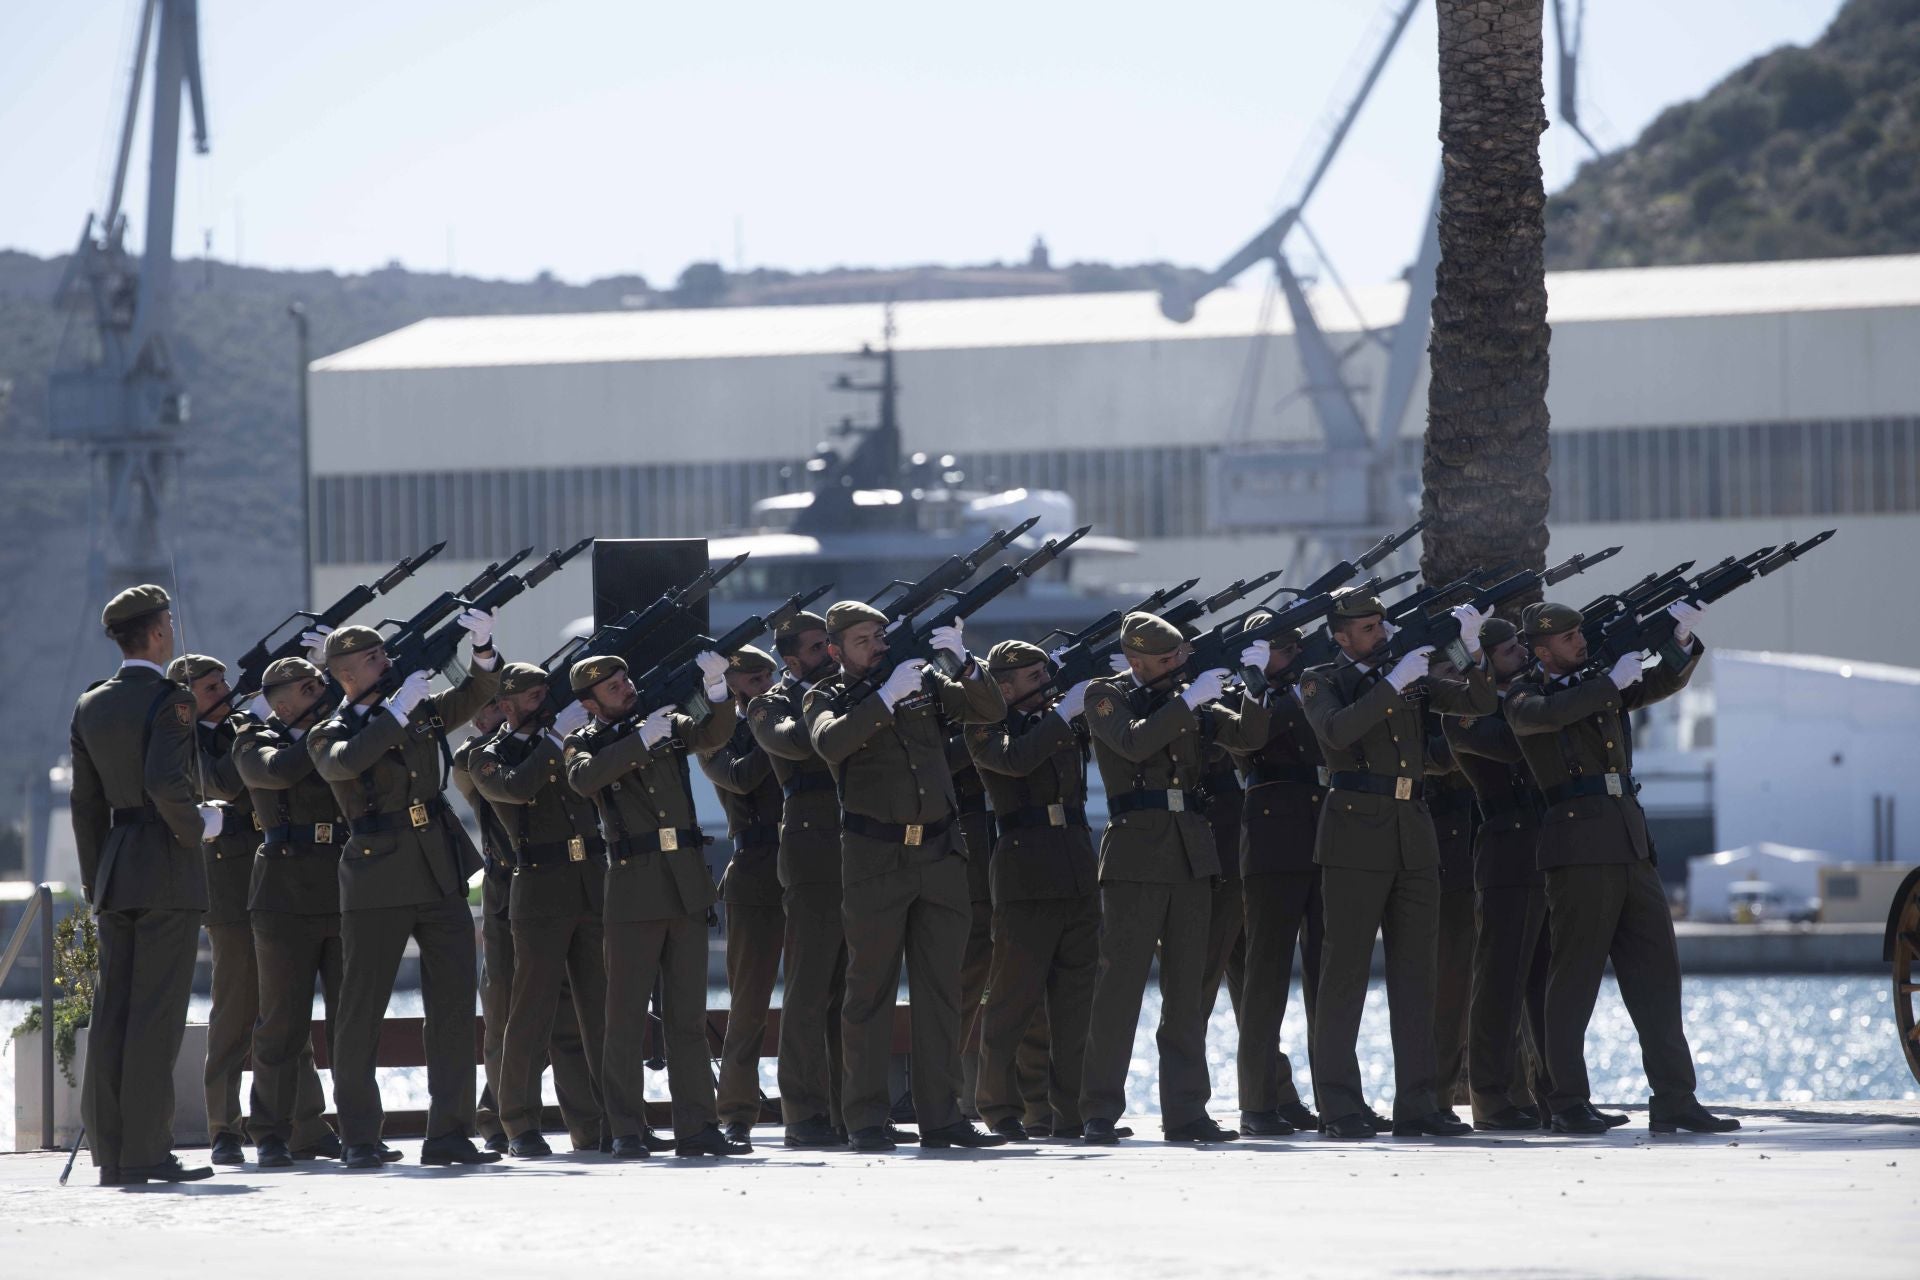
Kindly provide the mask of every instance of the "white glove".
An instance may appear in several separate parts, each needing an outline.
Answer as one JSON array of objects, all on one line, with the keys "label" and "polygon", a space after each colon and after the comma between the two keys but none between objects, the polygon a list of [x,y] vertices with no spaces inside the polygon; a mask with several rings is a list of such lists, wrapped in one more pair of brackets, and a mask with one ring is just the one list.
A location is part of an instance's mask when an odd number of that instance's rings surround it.
[{"label": "white glove", "polygon": [[932,647],[950,653],[959,666],[964,667],[968,659],[968,654],[962,638],[964,624],[957,618],[951,626],[934,627],[930,637]]},{"label": "white glove", "polygon": [[1667,611],[1676,623],[1675,640],[1683,646],[1689,644],[1697,627],[1705,612],[1704,607],[1694,605],[1682,599],[1670,605]]},{"label": "white glove", "polygon": [[494,624],[494,615],[488,612],[476,609],[467,609],[461,613],[457,619],[457,624],[469,632],[471,644],[474,649],[484,649],[490,647]]},{"label": "white glove", "polygon": [[1190,708],[1197,708],[1206,703],[1218,700],[1223,693],[1227,672],[1220,668],[1213,668],[1200,673],[1180,695]]},{"label": "white glove", "polygon": [[1115,652],[1110,657],[1110,664],[1112,671],[1116,674],[1128,674],[1131,670],[1131,665],[1123,653]]},{"label": "white glove", "polygon": [[246,713],[262,723],[266,722],[272,714],[271,709],[264,694],[257,694],[250,702],[246,709]]},{"label": "white glove", "polygon": [[1048,656],[1052,664],[1057,667],[1061,664],[1062,658],[1069,646],[1061,645],[1054,648],[1048,652]]},{"label": "white glove", "polygon": [[655,709],[639,725],[639,734],[644,745],[650,749],[671,735],[673,730],[672,717],[676,708],[670,704]]},{"label": "white glove", "polygon": [[1643,674],[1643,666],[1642,655],[1638,653],[1629,653],[1618,659],[1608,674],[1608,678],[1615,684],[1618,689],[1624,690],[1639,681]]},{"label": "white glove", "polygon": [[555,738],[563,743],[565,738],[585,727],[590,718],[590,714],[581,702],[571,702],[557,714],[550,732]]},{"label": "white glove", "polygon": [[308,660],[318,666],[324,667],[324,651],[327,638],[335,628],[324,624],[317,624],[312,628],[302,632],[301,642],[307,653]]},{"label": "white glove", "polygon": [[716,703],[724,699],[727,694],[725,675],[728,669],[728,660],[714,651],[709,650],[696,653],[695,662],[703,676],[704,690],[709,700]]},{"label": "white glove", "polygon": [[416,671],[407,677],[393,695],[387,699],[385,705],[403,725],[409,723],[412,712],[428,695],[432,675],[425,671]]},{"label": "white glove", "polygon": [[1461,639],[1469,655],[1477,655],[1481,650],[1480,638],[1485,616],[1472,606],[1463,604],[1449,611],[1459,627]]},{"label": "white glove", "polygon": [[1427,676],[1430,669],[1430,658],[1434,646],[1420,646],[1403,656],[1385,678],[1397,691],[1402,692],[1411,684]]},{"label": "white glove", "polygon": [[1249,668],[1264,672],[1271,655],[1271,643],[1265,639],[1258,639],[1248,644],[1239,655],[1239,664],[1241,668]]},{"label": "white glove", "polygon": [[1390,640],[1397,634],[1400,629],[1394,624],[1383,619],[1382,626],[1383,634],[1384,638]]},{"label": "white glove", "polygon": [[1070,722],[1083,713],[1088,681],[1082,681],[1070,687],[1057,702],[1054,709],[1064,721]]},{"label": "white glove", "polygon": [[203,823],[202,841],[208,841],[218,838],[223,828],[223,811],[210,803],[196,806]]},{"label": "white glove", "polygon": [[890,711],[899,700],[920,689],[925,662],[921,659],[911,659],[896,666],[878,690],[878,695]]}]

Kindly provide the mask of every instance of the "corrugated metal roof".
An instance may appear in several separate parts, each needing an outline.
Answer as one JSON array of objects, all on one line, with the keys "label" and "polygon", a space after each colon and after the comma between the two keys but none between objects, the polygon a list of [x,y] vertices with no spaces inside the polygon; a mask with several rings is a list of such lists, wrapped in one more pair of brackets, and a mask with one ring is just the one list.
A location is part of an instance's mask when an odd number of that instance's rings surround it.
[{"label": "corrugated metal roof", "polygon": [[[315,372],[689,360],[844,353],[880,336],[883,308],[879,303],[428,319],[313,363]],[[1651,318],[1920,307],[1920,254],[1864,258],[1553,273],[1547,276],[1552,324]],[[1134,292],[908,302],[895,305],[896,348],[903,351],[1171,341],[1250,336],[1260,330],[1261,288],[1244,287],[1218,291],[1202,301],[1194,321],[1181,326],[1163,318],[1155,293]],[[1330,288],[1313,291],[1316,313],[1331,332],[1392,325],[1405,307],[1405,285],[1395,283],[1354,290],[1359,315]],[[1292,328],[1284,306],[1273,312],[1269,331],[1286,334]]]}]

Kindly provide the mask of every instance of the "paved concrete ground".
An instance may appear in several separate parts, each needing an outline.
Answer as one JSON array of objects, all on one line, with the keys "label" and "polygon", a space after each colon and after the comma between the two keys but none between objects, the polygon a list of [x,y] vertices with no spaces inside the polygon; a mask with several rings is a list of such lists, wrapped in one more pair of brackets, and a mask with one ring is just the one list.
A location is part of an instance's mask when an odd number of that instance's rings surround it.
[{"label": "paved concrete ground", "polygon": [[601,1157],[567,1156],[453,1172],[420,1169],[409,1160],[383,1173],[351,1174],[325,1163],[277,1173],[249,1168],[181,1188],[99,1189],[84,1158],[67,1189],[54,1185],[62,1155],[0,1155],[0,1274],[14,1280],[76,1276],[203,1277],[224,1268],[278,1276],[568,1274],[764,1276],[972,1275],[1156,1277],[1195,1275],[1601,1277],[1795,1276],[1910,1277],[1920,1273],[1920,1104],[1732,1107],[1747,1127],[1730,1137],[1649,1138],[1643,1116],[1603,1140],[1478,1136],[1446,1143],[1388,1141],[1343,1145],[1306,1137],[1191,1150],[1137,1139],[1113,1150],[1043,1143],[973,1154],[901,1152],[888,1158],[784,1151],[773,1128],[752,1158],[615,1164]]}]

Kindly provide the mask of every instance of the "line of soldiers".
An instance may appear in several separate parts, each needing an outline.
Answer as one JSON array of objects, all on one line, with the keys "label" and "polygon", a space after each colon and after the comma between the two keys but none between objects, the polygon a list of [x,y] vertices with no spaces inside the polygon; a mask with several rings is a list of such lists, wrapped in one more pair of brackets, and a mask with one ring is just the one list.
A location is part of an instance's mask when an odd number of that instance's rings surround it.
[{"label": "line of soldiers", "polygon": [[[1454,1136],[1474,1129],[1599,1133],[1625,1120],[1591,1106],[1583,1036],[1609,958],[1643,1042],[1654,1131],[1735,1129],[1695,1101],[1672,930],[1632,772],[1631,712],[1684,687],[1700,655],[1697,607],[1671,607],[1687,665],[1644,669],[1637,654],[1592,675],[1575,609],[1533,604],[1520,626],[1454,609],[1469,663],[1457,671],[1422,646],[1383,669],[1372,661],[1392,632],[1378,598],[1342,591],[1328,624],[1340,661],[1303,671],[1299,633],[1248,642],[1235,668],[1188,672],[1189,635],[1149,612],[1125,617],[1114,675],[1060,689],[1048,653],[1012,639],[975,658],[957,621],[932,633],[938,664],[888,661],[888,616],[852,600],[784,622],[773,645],[698,656],[709,713],[643,707],[621,658],[593,655],[570,668],[567,709],[551,716],[547,671],[497,654],[487,612],[462,614],[473,652],[462,681],[436,694],[422,671],[383,693],[389,662],[380,632],[356,625],[308,633],[312,657],[274,661],[246,713],[214,720],[230,692],[216,659],[175,658],[170,599],[152,585],[118,594],[102,616],[125,661],[81,697],[73,719],[73,812],[87,896],[100,920],[101,966],[84,1098],[93,1156],[106,1185],[206,1177],[171,1155],[171,1082],[202,919],[214,946],[214,991],[206,1079],[214,1161],[240,1163],[239,1069],[251,1053],[250,1135],[265,1168],[328,1155],[357,1170],[391,1163],[375,1072],[381,1027],[407,942],[419,947],[430,1104],[422,1163],[448,1165],[545,1155],[540,1078],[550,1063],[572,1146],[622,1157],[741,1154],[763,1109],[758,1066],[776,974],[786,973],[778,1037],[780,1107],[790,1148],[984,1147],[1042,1136],[1116,1143],[1145,985],[1159,963],[1160,1116],[1169,1142],[1236,1139],[1208,1114],[1207,1022],[1224,981],[1238,1017],[1241,1126],[1249,1135]],[[1355,1049],[1376,936],[1384,939],[1397,1087],[1390,1120],[1367,1105]],[[730,1007],[717,1081],[707,1062],[706,936],[718,899],[727,904]],[[1299,948],[1318,1115],[1302,1101],[1279,1037]],[[734,852],[716,892],[694,811],[690,759],[719,790]],[[911,1106],[919,1134],[900,1128],[887,1083],[902,962],[911,1002]],[[674,1137],[652,1133],[643,1095],[649,1005],[659,1009]],[[325,999],[340,1135],[327,1129],[307,1031],[316,981]],[[1096,856],[1086,807],[1088,768],[1098,767],[1111,815]],[[487,1096],[475,1098],[472,1009],[482,992]],[[450,780],[473,806],[483,838],[477,850],[444,798]],[[483,872],[483,985],[465,887]],[[1464,1079],[1472,1124],[1450,1109]]]}]

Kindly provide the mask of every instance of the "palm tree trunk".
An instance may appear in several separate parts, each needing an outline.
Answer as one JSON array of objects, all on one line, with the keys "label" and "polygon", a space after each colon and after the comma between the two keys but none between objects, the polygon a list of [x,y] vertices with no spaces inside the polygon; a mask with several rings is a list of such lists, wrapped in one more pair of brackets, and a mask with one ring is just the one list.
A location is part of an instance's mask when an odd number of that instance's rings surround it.
[{"label": "palm tree trunk", "polygon": [[1437,0],[1443,174],[1440,201],[1440,253],[1432,315],[1428,417],[1423,465],[1423,573],[1428,582],[1450,581],[1473,569],[1518,558],[1523,568],[1544,566],[1550,491],[1547,392],[1549,339],[1543,257],[1545,196],[1538,141],[1546,126],[1542,73],[1544,0]]}]

